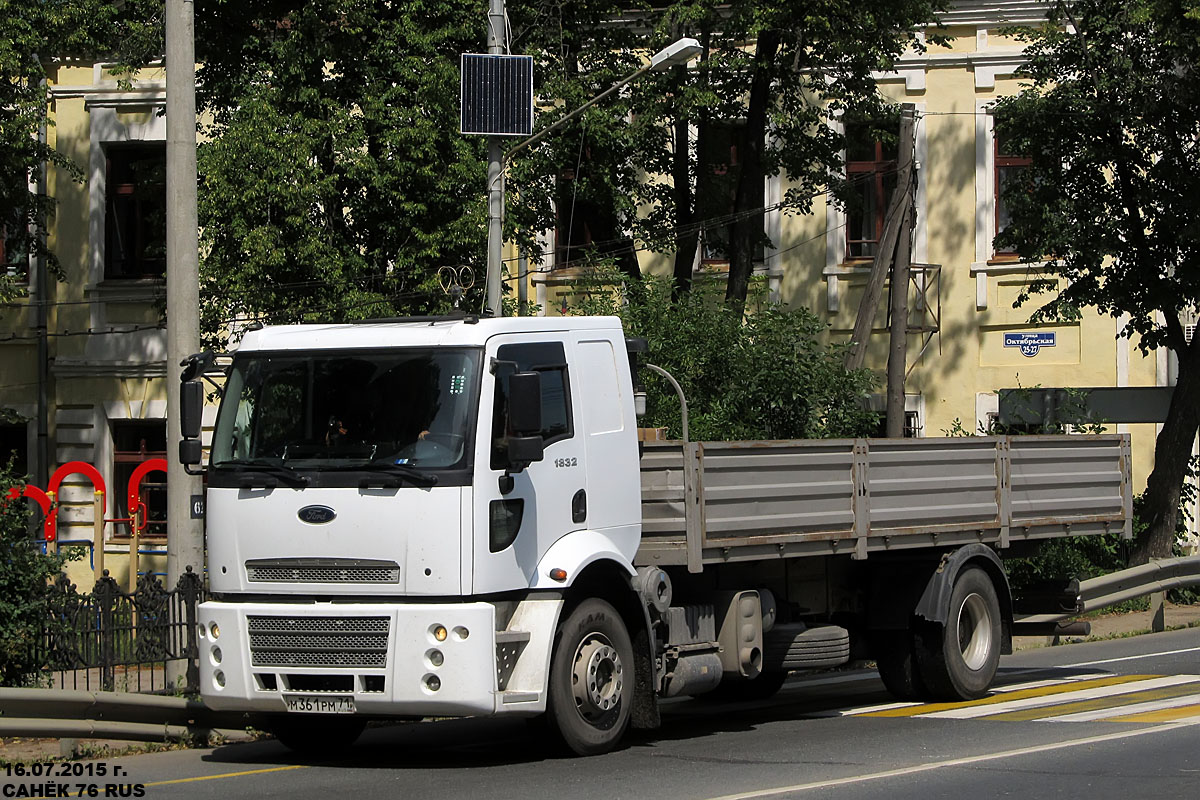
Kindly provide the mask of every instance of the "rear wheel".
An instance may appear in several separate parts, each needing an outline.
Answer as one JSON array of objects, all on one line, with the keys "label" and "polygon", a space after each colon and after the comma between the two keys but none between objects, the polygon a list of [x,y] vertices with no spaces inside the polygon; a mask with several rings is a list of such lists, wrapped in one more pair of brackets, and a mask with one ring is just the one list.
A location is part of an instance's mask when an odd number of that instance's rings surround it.
[{"label": "rear wheel", "polygon": [[606,601],[590,598],[577,606],[559,626],[551,664],[547,720],[552,730],[569,750],[579,755],[592,755],[609,751],[618,743],[629,723],[634,683],[633,647],[624,623],[614,608]]},{"label": "rear wheel", "polygon": [[902,700],[918,699],[927,695],[928,691],[921,678],[915,654],[913,633],[907,629],[897,631],[880,631],[875,636],[875,658],[880,677],[886,689],[896,698]]},{"label": "rear wheel", "polygon": [[1001,646],[1001,613],[995,588],[987,572],[977,567],[969,567],[960,572],[956,579],[951,595],[944,625],[930,625],[918,631],[916,638],[916,652],[921,679],[936,698],[951,700],[966,700],[979,698],[987,693],[997,670]]}]

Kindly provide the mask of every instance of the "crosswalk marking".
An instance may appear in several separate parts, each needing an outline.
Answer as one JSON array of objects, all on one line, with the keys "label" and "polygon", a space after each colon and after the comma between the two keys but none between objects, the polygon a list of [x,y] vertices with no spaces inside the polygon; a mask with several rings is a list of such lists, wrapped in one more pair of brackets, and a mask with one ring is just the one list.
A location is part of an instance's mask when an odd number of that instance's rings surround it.
[{"label": "crosswalk marking", "polygon": [[988,715],[988,719],[1006,721],[1025,721],[1051,718],[1064,721],[1088,721],[1088,714],[1094,719],[1112,715],[1115,709],[1136,708],[1149,711],[1186,702],[1200,693],[1200,687],[1194,681],[1158,688],[1148,688],[1135,683],[1124,685],[1130,692],[1086,699],[1072,699],[1072,695],[1063,696],[1066,701],[1059,704],[1006,712]]},{"label": "crosswalk marking", "polygon": [[[923,707],[925,703],[918,701],[896,701],[888,703],[869,706],[851,706],[816,712],[810,716],[817,717],[861,716],[896,709]],[[1002,694],[1068,683],[1079,680],[1076,678],[1055,678],[998,686],[993,688],[993,692]]]},{"label": "crosswalk marking", "polygon": [[1038,681],[998,688],[989,696],[980,700],[948,703],[896,703],[828,712],[828,716],[915,717],[926,719],[982,719],[1008,721],[1088,722],[1094,721],[1150,723],[1200,719],[1200,675],[1124,675],[1097,678]]},{"label": "crosswalk marking", "polygon": [[1142,679],[1118,684],[1097,686],[1077,689],[1066,687],[1055,687],[1059,692],[1054,695],[1038,696],[1006,701],[1001,696],[996,703],[931,713],[926,716],[933,718],[966,719],[990,716],[994,714],[1031,708],[1057,705],[1063,701],[1065,694],[1070,693],[1067,702],[1111,697],[1115,695],[1124,695],[1129,693],[1194,682],[1200,679],[1196,676],[1179,676],[1156,677],[1142,676],[1128,676]]},{"label": "crosswalk marking", "polygon": [[866,716],[887,717],[928,716],[932,714],[963,709],[970,709],[1004,703],[1008,703],[1027,698],[1039,698],[1063,693],[1116,685],[1144,679],[1153,676],[1135,675],[1126,675],[1082,680],[1067,684],[1057,684],[1004,693],[997,693],[978,700],[956,702],[928,703],[902,708],[871,713]]},{"label": "crosswalk marking", "polygon": [[1063,722],[1084,722],[1100,720],[1117,720],[1128,716],[1159,712],[1164,710],[1194,706],[1200,699],[1200,695],[1194,689],[1192,694],[1152,699],[1120,706],[1113,706],[1056,715],[1047,719],[1048,721]]},{"label": "crosswalk marking", "polygon": [[1200,703],[1129,715],[1123,715],[1103,718],[1099,721],[1112,722],[1143,722],[1147,723],[1180,721],[1190,719],[1200,720]]}]

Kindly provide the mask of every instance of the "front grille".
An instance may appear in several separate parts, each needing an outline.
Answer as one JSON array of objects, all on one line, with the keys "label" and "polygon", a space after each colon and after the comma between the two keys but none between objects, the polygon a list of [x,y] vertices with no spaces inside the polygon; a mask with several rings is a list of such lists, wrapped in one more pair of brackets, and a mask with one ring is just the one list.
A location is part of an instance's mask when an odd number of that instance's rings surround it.
[{"label": "front grille", "polygon": [[395,561],[359,559],[298,559],[262,559],[246,561],[247,579],[252,582],[346,583],[385,583],[398,584],[400,580],[400,567]]},{"label": "front grille", "polygon": [[305,617],[249,616],[248,623],[252,666],[260,667],[297,666],[308,667],[384,667],[386,662],[390,621],[388,617]]}]

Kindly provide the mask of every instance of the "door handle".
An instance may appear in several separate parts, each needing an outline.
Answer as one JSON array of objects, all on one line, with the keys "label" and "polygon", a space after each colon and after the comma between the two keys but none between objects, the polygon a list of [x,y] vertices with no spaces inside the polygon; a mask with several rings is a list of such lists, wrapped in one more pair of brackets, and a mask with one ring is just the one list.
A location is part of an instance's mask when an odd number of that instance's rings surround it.
[{"label": "door handle", "polygon": [[573,523],[580,524],[586,520],[587,512],[586,490],[580,489],[574,495],[571,503],[572,519]]}]

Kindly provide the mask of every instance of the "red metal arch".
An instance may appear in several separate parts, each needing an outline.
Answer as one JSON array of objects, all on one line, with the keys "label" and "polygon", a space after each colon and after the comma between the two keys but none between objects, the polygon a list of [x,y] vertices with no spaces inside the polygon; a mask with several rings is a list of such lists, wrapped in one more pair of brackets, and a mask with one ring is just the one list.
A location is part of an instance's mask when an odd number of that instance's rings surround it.
[{"label": "red metal arch", "polygon": [[56,533],[54,524],[54,517],[51,513],[52,504],[48,495],[36,486],[26,485],[22,491],[15,486],[9,488],[5,496],[6,501],[16,500],[22,497],[34,500],[42,510],[44,519],[44,534],[47,541],[53,541]]},{"label": "red metal arch", "polygon": [[153,471],[168,472],[168,460],[161,458],[154,458],[141,463],[133,472],[128,483],[127,504],[128,512],[131,516],[135,516],[135,511],[140,511],[136,515],[140,523],[137,528],[139,533],[146,528],[147,520],[144,505],[140,500],[140,484],[146,474]]},{"label": "red metal arch", "polygon": [[[103,478],[99,471],[92,465],[81,461],[72,461],[63,464],[54,472],[50,480],[47,494],[53,493],[57,499],[59,488],[66,477],[73,474],[84,474],[92,481],[95,490],[102,492],[102,512],[106,511],[107,503],[107,495]],[[47,516],[46,525],[46,541],[52,541],[56,538],[57,506],[53,513]]]}]

